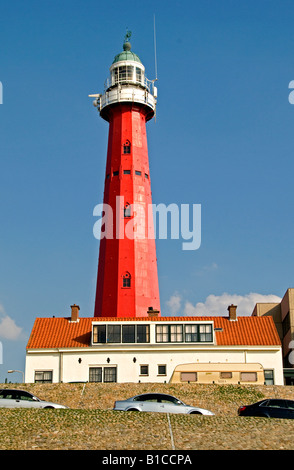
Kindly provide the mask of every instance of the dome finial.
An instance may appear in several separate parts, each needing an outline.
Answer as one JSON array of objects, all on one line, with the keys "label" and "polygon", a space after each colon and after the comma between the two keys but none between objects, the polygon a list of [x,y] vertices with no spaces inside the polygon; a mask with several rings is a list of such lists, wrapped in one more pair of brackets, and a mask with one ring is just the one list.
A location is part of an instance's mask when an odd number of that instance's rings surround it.
[{"label": "dome finial", "polygon": [[128,27],[127,29],[124,40],[123,49],[124,51],[128,50],[129,52],[131,49],[131,45],[129,41],[131,37],[132,33],[132,32],[128,30]]}]

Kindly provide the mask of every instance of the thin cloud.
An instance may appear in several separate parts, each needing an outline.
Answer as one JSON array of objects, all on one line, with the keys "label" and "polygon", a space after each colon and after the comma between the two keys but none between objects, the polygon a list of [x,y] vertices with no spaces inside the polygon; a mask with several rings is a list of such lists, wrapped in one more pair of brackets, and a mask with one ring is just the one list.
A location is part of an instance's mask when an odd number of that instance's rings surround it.
[{"label": "thin cloud", "polygon": [[181,297],[179,294],[175,293],[175,294],[170,297],[170,298],[166,303],[168,307],[168,314],[172,316],[176,315],[180,312],[181,308]]},{"label": "thin cloud", "polygon": [[0,338],[10,340],[17,340],[21,338],[23,331],[21,327],[17,326],[14,320],[6,314],[4,309],[2,305],[0,305]]},{"label": "thin cloud", "polygon": [[180,294],[176,293],[167,301],[168,311],[168,315],[199,316],[221,316],[228,315],[227,307],[231,304],[237,305],[237,314],[241,316],[250,316],[252,313],[256,303],[277,303],[281,302],[281,298],[273,294],[265,295],[257,293],[251,293],[243,295],[224,293],[218,296],[212,294],[208,296],[204,302],[199,302],[194,305],[194,304],[188,301],[184,301],[184,305],[182,308],[182,299]]}]

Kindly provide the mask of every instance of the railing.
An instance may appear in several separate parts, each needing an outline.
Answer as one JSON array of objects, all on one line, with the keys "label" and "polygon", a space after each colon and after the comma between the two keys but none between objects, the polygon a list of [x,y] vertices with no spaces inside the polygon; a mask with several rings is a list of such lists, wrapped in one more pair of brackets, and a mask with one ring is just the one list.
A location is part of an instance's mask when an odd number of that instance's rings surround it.
[{"label": "railing", "polygon": [[131,87],[114,87],[112,88],[108,88],[100,98],[99,101],[99,109],[101,110],[105,107],[114,103],[119,102],[135,102],[144,104],[150,107],[154,110],[156,106],[156,99],[155,94],[150,93],[147,88]]},{"label": "railing", "polygon": [[138,85],[143,87],[148,90],[148,92],[154,95],[154,81],[150,80],[145,77],[143,79],[139,80],[133,80],[129,78],[118,77],[120,78],[118,79],[113,79],[110,77],[105,80],[104,85],[104,92],[108,90],[111,87],[115,86],[119,84],[123,84]]}]

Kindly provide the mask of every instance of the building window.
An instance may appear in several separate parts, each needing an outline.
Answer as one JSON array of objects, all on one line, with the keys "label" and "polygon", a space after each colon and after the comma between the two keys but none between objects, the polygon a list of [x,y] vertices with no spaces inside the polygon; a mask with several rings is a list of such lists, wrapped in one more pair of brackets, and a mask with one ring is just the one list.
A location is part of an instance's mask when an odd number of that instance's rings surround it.
[{"label": "building window", "polygon": [[140,375],[143,376],[148,376],[149,374],[149,366],[147,365],[140,365]]},{"label": "building window", "polygon": [[135,343],[135,325],[122,325],[122,343]]},{"label": "building window", "polygon": [[213,342],[212,328],[212,324],[206,324],[202,325],[198,324],[194,324],[192,325],[185,325],[185,336],[183,330],[183,325],[156,325],[156,342],[160,343],[175,342]]},{"label": "building window", "polygon": [[130,175],[131,173],[131,171],[129,170],[124,170],[123,173],[126,174]]},{"label": "building window", "polygon": [[166,365],[158,365],[158,375],[162,375],[160,376],[164,375],[165,377],[166,373]]},{"label": "building window", "polygon": [[118,66],[120,67],[116,67],[112,73],[114,73],[114,77],[115,83],[119,83],[133,81],[133,72],[134,68],[131,66]]},{"label": "building window", "polygon": [[120,343],[121,341],[121,325],[108,325],[107,328],[107,343]]},{"label": "building window", "polygon": [[93,344],[100,343],[150,343],[150,336],[149,325],[107,325],[93,325]]},{"label": "building window", "polygon": [[51,371],[35,371],[35,378],[34,382],[37,383],[52,383],[53,379],[53,372]]},{"label": "building window", "polygon": [[185,328],[185,341],[188,342],[197,342],[198,338],[197,331],[198,333],[198,325],[186,325]]},{"label": "building window", "polygon": [[99,366],[101,367],[90,367],[89,370],[89,382],[98,382],[100,383],[105,382],[103,383],[116,382],[117,380],[117,369],[116,367],[112,367],[104,366],[106,367]]},{"label": "building window", "polygon": [[136,335],[137,343],[149,343],[150,339],[150,332],[149,325],[137,325],[137,333]]},{"label": "building window", "polygon": [[185,325],[185,342],[213,342],[212,324],[195,324],[193,325]]},{"label": "building window", "polygon": [[136,81],[141,83],[142,81],[142,70],[138,67],[136,67]]},{"label": "building window", "polygon": [[124,208],[124,218],[128,218],[131,217],[131,205],[128,203],[127,203]]},{"label": "building window", "polygon": [[129,272],[126,272],[123,276],[123,287],[126,288],[130,288],[131,286],[131,276]]},{"label": "building window", "polygon": [[119,171],[114,171],[113,174],[113,176],[118,176],[119,175]]},{"label": "building window", "polygon": [[164,343],[169,342],[169,325],[156,325],[156,342],[160,343]]},{"label": "building window", "polygon": [[106,325],[94,325],[93,330],[93,343],[106,343]]},{"label": "building window", "polygon": [[197,372],[181,372],[181,379],[180,377],[181,382],[196,382],[197,380]]},{"label": "building window", "polygon": [[102,367],[90,367],[89,370],[89,382],[102,382]]},{"label": "building window", "polygon": [[204,325],[199,325],[199,341],[202,342],[211,342],[212,340],[212,326],[211,324],[208,324]]},{"label": "building window", "polygon": [[183,326],[181,325],[170,325],[170,342],[183,342]]},{"label": "building window", "polygon": [[148,179],[149,178],[148,174],[145,173],[145,178]]},{"label": "building window", "polygon": [[274,385],[274,371],[272,370],[264,370],[265,385]]},{"label": "building window", "polygon": [[127,140],[124,144],[123,147],[123,153],[126,154],[130,154],[131,152],[131,145],[130,141]]},{"label": "building window", "polygon": [[141,171],[135,170],[135,175],[140,176],[141,176]]},{"label": "building window", "polygon": [[255,372],[241,372],[240,375],[240,380],[243,382],[256,382],[257,380],[257,373]]},{"label": "building window", "polygon": [[117,368],[115,367],[104,367],[104,383],[117,382]]}]

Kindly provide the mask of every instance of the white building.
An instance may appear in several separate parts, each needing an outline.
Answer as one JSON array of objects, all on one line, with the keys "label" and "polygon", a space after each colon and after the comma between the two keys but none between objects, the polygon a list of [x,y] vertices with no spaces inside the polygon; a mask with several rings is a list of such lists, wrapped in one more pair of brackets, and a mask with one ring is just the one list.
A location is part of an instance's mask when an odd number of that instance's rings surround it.
[{"label": "white building", "polygon": [[283,385],[283,375],[281,345],[272,317],[236,317],[236,306],[229,306],[229,315],[225,317],[158,317],[154,315],[138,318],[86,318],[79,316],[79,306],[73,305],[71,317],[55,318],[37,318],[27,345],[25,379],[26,383],[44,381],[56,383],[61,382],[148,382],[239,383],[246,384],[263,383]]}]

